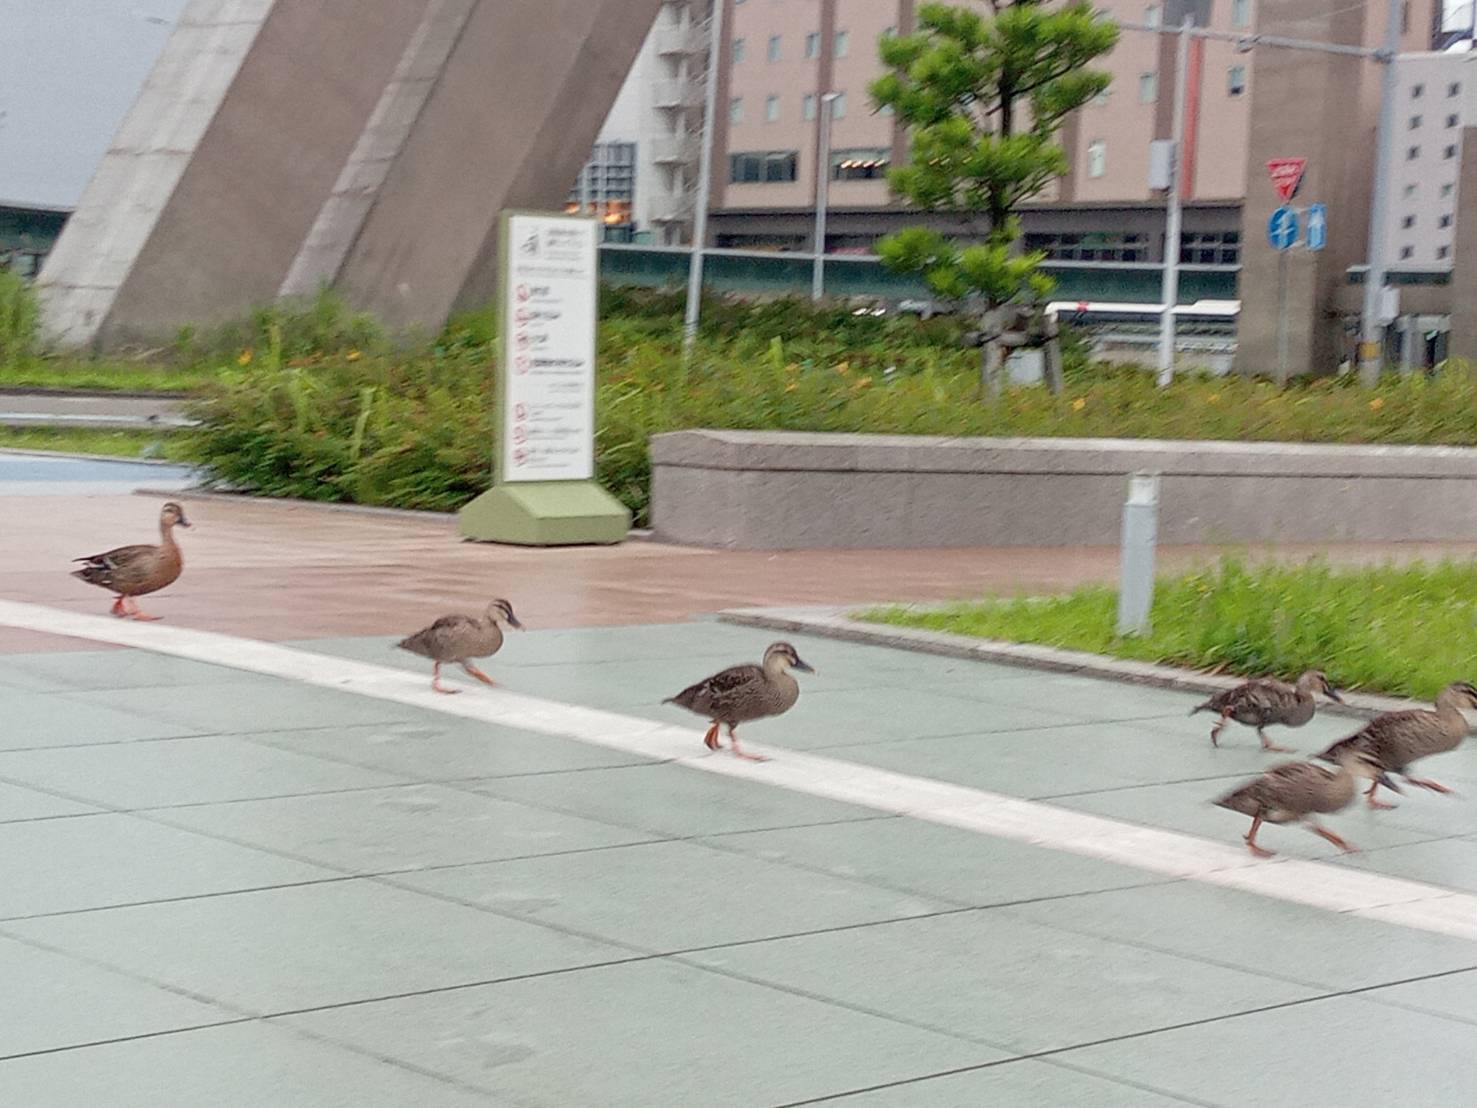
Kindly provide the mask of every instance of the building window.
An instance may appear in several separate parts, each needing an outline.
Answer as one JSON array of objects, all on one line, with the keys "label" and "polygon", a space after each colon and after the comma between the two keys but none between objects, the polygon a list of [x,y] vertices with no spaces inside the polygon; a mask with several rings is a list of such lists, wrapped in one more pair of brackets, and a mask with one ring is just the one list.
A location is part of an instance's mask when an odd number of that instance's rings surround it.
[{"label": "building window", "polygon": [[831,114],[832,118],[837,120],[845,118],[847,105],[846,95],[843,91],[835,94],[834,98],[831,103]]},{"label": "building window", "polygon": [[1450,197],[1454,191],[1454,183],[1446,183],[1441,186],[1440,192],[1440,196],[1444,198]]},{"label": "building window", "polygon": [[1444,229],[1451,227],[1453,220],[1453,216],[1450,214],[1443,214],[1439,219],[1438,223],[1439,227]]},{"label": "building window", "polygon": [[820,40],[821,36],[817,31],[806,34],[804,42],[804,57],[807,59],[814,59],[819,57],[820,51]]},{"label": "building window", "polygon": [[1416,160],[1420,155],[1420,146],[1410,146],[1407,151],[1407,160]]},{"label": "building window", "polygon": [[732,41],[731,48],[731,53],[732,63],[736,65],[741,63],[745,60],[746,54],[746,40],[743,38],[736,38]]},{"label": "building window", "polygon": [[798,154],[794,151],[761,151],[731,154],[729,159],[730,165],[729,182],[734,183],[754,183],[791,182],[797,180]]},{"label": "building window", "polygon": [[1139,102],[1144,103],[1153,103],[1157,98],[1157,73],[1150,72],[1139,75]]},{"label": "building window", "polygon": [[1455,114],[1450,114],[1445,117],[1445,126],[1448,128],[1456,128],[1459,124],[1459,116]]},{"label": "building window", "polygon": [[1447,160],[1455,158],[1457,151],[1457,146],[1453,144],[1454,145],[1447,145],[1443,151],[1443,158]]},{"label": "building window", "polygon": [[1242,95],[1246,87],[1246,67],[1238,65],[1230,67],[1228,74],[1228,95],[1234,97]]},{"label": "building window", "polygon": [[1410,117],[1409,124],[1409,129],[1414,130],[1418,129],[1422,124],[1424,118],[1420,115],[1414,115]]},{"label": "building window", "polygon": [[1401,225],[1402,229],[1410,229],[1414,227],[1416,222],[1416,217],[1413,215],[1407,215],[1402,218]]},{"label": "building window", "polygon": [[743,120],[743,101],[742,97],[736,97],[730,100],[729,111],[729,120],[730,124],[740,124]]},{"label": "building window", "polygon": [[897,33],[897,27],[894,25],[890,25],[884,29],[880,37],[885,38],[896,37]]},{"label": "building window", "polygon": [[1239,263],[1239,231],[1202,232],[1188,233],[1182,237],[1180,258],[1181,264],[1222,265],[1234,265]]},{"label": "building window", "polygon": [[1408,260],[1413,257],[1414,252],[1413,247],[1407,245],[1402,247],[1400,251],[1400,260]]},{"label": "building window", "polygon": [[1453,82],[1448,85],[1447,90],[1447,96],[1450,98],[1459,95],[1461,87],[1459,82]]},{"label": "building window", "polygon": [[1093,104],[1100,106],[1106,106],[1109,101],[1109,89],[1105,88],[1093,97]]},{"label": "building window", "polygon": [[1025,250],[1044,252],[1049,259],[1062,261],[1117,262],[1143,262],[1148,260],[1147,236],[1141,233],[1106,232],[1049,233],[1029,233],[1023,237]]},{"label": "building window", "polygon": [[817,108],[817,99],[815,94],[811,93],[804,94],[802,105],[802,113],[804,121],[811,121],[816,118]]},{"label": "building window", "polygon": [[1234,29],[1244,29],[1251,27],[1251,0],[1232,0],[1231,9],[1231,24]]},{"label": "building window", "polygon": [[1424,85],[1419,83],[1412,86],[1410,94],[1412,99],[1418,99],[1422,97],[1424,92]]},{"label": "building window", "polygon": [[1162,11],[1161,6],[1156,4],[1148,6],[1145,10],[1143,22],[1147,27],[1156,28],[1160,26],[1162,21]]},{"label": "building window", "polygon": [[765,110],[765,116],[766,122],[777,122],[780,116],[780,98],[776,95],[770,95],[766,97]]},{"label": "building window", "polygon": [[1104,140],[1099,139],[1090,142],[1087,148],[1087,173],[1090,178],[1101,178],[1106,172],[1106,144]]},{"label": "building window", "polygon": [[1410,5],[1409,0],[1403,0],[1401,7],[1401,25],[1400,30],[1401,34],[1408,34],[1410,30]]},{"label": "building window", "polygon": [[1436,257],[1439,259],[1447,259],[1450,255],[1450,245],[1442,245],[1437,248],[1436,253]]},{"label": "building window", "polygon": [[1417,190],[1417,184],[1404,184],[1402,194],[1403,198],[1412,198],[1415,194]]},{"label": "building window", "polygon": [[838,58],[847,57],[849,50],[849,32],[845,30],[836,32],[834,42],[834,56]]},{"label": "building window", "polygon": [[830,172],[832,180],[869,180],[883,178],[890,163],[890,151],[884,148],[839,149],[831,154]]},{"label": "building window", "polygon": [[768,40],[767,55],[769,62],[777,62],[781,60],[782,54],[782,36],[778,35],[772,35]]}]

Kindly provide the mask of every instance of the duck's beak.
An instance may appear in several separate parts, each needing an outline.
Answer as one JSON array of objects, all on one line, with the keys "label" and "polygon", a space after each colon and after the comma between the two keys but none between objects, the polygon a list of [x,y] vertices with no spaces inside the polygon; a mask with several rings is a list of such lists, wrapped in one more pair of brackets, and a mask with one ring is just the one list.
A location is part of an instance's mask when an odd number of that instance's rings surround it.
[{"label": "duck's beak", "polygon": [[1381,773],[1377,780],[1379,784],[1398,794],[1404,795],[1402,790],[1395,782],[1388,773]]},{"label": "duck's beak", "polygon": [[1328,687],[1325,691],[1326,695],[1335,702],[1344,703],[1344,701],[1340,694],[1334,689],[1332,687]]},{"label": "duck's beak", "polygon": [[793,662],[791,668],[809,674],[815,674],[816,672],[810,665],[801,660],[797,657]]},{"label": "duck's beak", "polygon": [[520,630],[526,630],[523,624],[510,612],[507,618],[508,623],[513,627]]},{"label": "duck's beak", "polygon": [[179,525],[187,529],[192,529],[193,526],[185,516],[181,514],[178,521]]}]

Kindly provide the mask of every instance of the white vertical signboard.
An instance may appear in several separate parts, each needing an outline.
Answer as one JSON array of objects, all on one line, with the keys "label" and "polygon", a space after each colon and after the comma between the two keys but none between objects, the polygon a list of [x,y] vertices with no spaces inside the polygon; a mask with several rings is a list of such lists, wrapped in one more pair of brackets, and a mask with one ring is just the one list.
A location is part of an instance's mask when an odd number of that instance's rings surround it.
[{"label": "white vertical signboard", "polygon": [[501,287],[503,360],[499,478],[502,483],[589,480],[595,475],[593,458],[598,259],[597,228],[593,220],[571,216],[508,214],[505,225],[505,268]]}]

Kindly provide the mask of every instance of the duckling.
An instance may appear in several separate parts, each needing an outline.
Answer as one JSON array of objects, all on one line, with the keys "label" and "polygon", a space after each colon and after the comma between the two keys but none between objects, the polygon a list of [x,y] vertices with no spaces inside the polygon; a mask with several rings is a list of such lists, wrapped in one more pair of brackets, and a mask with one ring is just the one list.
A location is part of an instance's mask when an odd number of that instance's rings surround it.
[{"label": "duckling", "polygon": [[1263,749],[1272,752],[1290,752],[1290,748],[1271,743],[1264,730],[1266,726],[1277,724],[1295,728],[1306,724],[1315,714],[1315,694],[1320,692],[1340,703],[1342,699],[1321,671],[1309,670],[1301,675],[1294,686],[1272,678],[1254,679],[1214,695],[1207,701],[1191,710],[1191,715],[1207,710],[1220,713],[1220,717],[1212,728],[1210,737],[1213,745],[1218,745],[1218,736],[1229,718],[1256,729]]},{"label": "duckling", "polygon": [[1214,802],[1218,806],[1250,816],[1254,819],[1244,841],[1255,857],[1268,858],[1274,854],[1255,843],[1256,835],[1263,822],[1278,824],[1300,821],[1343,851],[1352,852],[1358,849],[1311,818],[1314,813],[1331,813],[1345,809],[1356,793],[1355,777],[1364,777],[1395,790],[1400,791],[1374,759],[1362,751],[1348,748],[1338,756],[1338,771],[1329,770],[1309,762],[1289,762],[1275,767]]},{"label": "duckling", "polygon": [[454,694],[461,690],[443,687],[440,678],[441,666],[445,663],[459,664],[469,675],[488,685],[497,683],[472,663],[472,659],[490,657],[501,648],[504,638],[499,620],[519,630],[524,629],[507,600],[499,598],[491,601],[482,617],[457,614],[443,616],[427,627],[405,638],[396,645],[400,648],[434,661],[432,688],[439,693]]},{"label": "duckling", "polygon": [[719,749],[719,725],[726,726],[732,754],[749,760],[764,761],[765,757],[741,750],[734,731],[737,724],[781,714],[793,707],[799,696],[799,684],[787,670],[814,674],[816,670],[800,659],[793,645],[779,641],[767,647],[761,665],[745,664],[735,665],[683,690],[662,703],[673,703],[710,719],[711,725],[703,740],[710,751]]},{"label": "duckling", "polygon": [[192,527],[179,503],[167,502],[162,507],[159,520],[162,541],[160,545],[138,544],[119,547],[100,554],[73,559],[86,564],[71,573],[74,577],[117,594],[110,613],[117,617],[149,621],[161,618],[142,614],[134,598],[163,589],[179,578],[183,567],[182,553],[173,535],[174,526]]},{"label": "duckling", "polygon": [[[1463,709],[1477,708],[1477,688],[1466,682],[1456,682],[1446,687],[1437,697],[1434,710],[1406,710],[1382,714],[1369,722],[1358,732],[1334,744],[1317,757],[1323,760],[1336,763],[1350,750],[1356,751],[1386,772],[1401,775],[1409,784],[1441,793],[1451,793],[1451,789],[1432,780],[1413,777],[1407,771],[1411,763],[1421,758],[1454,750],[1469,731]],[[1395,806],[1376,800],[1376,789],[1388,779],[1373,781],[1365,795],[1370,808],[1390,808]]]}]

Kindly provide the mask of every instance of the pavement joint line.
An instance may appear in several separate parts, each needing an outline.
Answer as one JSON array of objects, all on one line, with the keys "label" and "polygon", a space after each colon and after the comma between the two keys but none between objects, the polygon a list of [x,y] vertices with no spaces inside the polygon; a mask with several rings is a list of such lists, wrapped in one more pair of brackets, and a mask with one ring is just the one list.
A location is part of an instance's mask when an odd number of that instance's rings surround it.
[{"label": "pavement joint line", "polygon": [[983,836],[1004,838],[1325,910],[1477,941],[1477,895],[1439,886],[1299,859],[1254,860],[1242,848],[1181,833],[1072,811],[985,790],[843,762],[790,749],[752,746],[778,759],[757,764],[726,756],[691,754],[698,731],[498,689],[451,698],[433,692],[421,674],[206,631],[122,621],[26,603],[0,600],[0,625],[103,642],[202,661],[430,711],[533,731],[670,761],[697,770],[967,830]]}]

